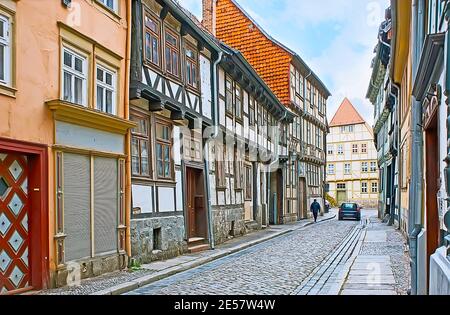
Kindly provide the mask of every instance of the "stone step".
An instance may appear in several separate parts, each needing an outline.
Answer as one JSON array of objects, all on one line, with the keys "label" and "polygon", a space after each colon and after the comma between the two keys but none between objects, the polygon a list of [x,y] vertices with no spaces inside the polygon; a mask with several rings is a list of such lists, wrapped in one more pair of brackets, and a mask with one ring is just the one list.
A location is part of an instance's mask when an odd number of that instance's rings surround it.
[{"label": "stone step", "polygon": [[190,247],[188,247],[188,252],[192,254],[202,252],[210,249],[210,248],[209,244],[201,244],[203,245],[198,245]]}]

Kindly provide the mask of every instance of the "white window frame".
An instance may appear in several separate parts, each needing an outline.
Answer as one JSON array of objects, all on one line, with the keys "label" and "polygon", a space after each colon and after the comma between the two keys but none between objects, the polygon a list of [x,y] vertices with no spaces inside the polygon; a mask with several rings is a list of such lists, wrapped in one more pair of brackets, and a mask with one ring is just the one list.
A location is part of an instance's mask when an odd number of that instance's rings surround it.
[{"label": "white window frame", "polygon": [[327,146],[327,154],[330,155],[334,155],[334,145],[330,144],[328,145]]},{"label": "white window frame", "polygon": [[351,175],[351,164],[347,163],[345,163],[344,166],[344,174],[347,175]]},{"label": "white window frame", "polygon": [[328,175],[334,175],[335,173],[335,166],[334,164],[330,164],[328,165],[328,169],[327,171]]},{"label": "white window frame", "polygon": [[366,182],[362,182],[361,185],[361,193],[364,194],[368,194],[368,183]]},{"label": "white window frame", "polygon": [[112,9],[111,7],[107,5],[108,0],[96,0],[99,2],[104,6],[112,11],[116,13],[118,12],[118,1],[116,0],[112,0],[113,4],[113,5]]},{"label": "white window frame", "polygon": [[[95,89],[95,109],[103,112],[108,114],[117,115],[117,72],[97,62],[95,70],[95,78],[96,82]],[[97,73],[99,69],[106,73],[110,74],[112,77],[112,85],[108,85],[107,83],[98,80]],[[106,111],[106,90],[112,91],[112,112],[110,113]],[[99,86],[104,89],[104,95],[102,96],[103,102],[103,108],[98,108],[97,100],[98,94],[97,96],[98,90],[97,92]]]},{"label": "white window frame", "polygon": [[378,193],[378,183],[376,182],[372,182],[371,187],[371,192],[374,193]]},{"label": "white window frame", "polygon": [[361,172],[364,173],[368,173],[369,171],[369,166],[368,162],[362,162],[361,165]]},{"label": "white window frame", "polygon": [[344,155],[344,146],[342,145],[338,145],[337,148],[337,154],[340,155]]},{"label": "white window frame", "polygon": [[[74,98],[75,84],[75,80],[73,79],[75,76],[82,79],[82,103],[77,105],[88,106],[87,98],[88,88],[88,58],[81,54],[66,46],[63,46],[61,58],[61,64],[62,68],[61,73],[61,99],[72,103],[76,104]],[[73,68],[69,67],[64,64],[64,52],[71,54],[73,64],[76,56],[77,57],[82,60],[83,73],[77,71]],[[64,74],[65,72],[69,73],[72,77],[71,84],[72,91],[72,95],[70,96],[70,100],[64,100],[64,93],[65,87]]]},{"label": "white window frame", "polygon": [[4,31],[5,37],[0,37],[0,45],[4,47],[4,61],[3,59],[4,65],[3,63],[4,71],[4,80],[0,80],[0,84],[9,85],[11,84],[11,62],[12,64],[11,55],[11,36],[10,32],[11,24],[10,18],[2,14],[0,14],[0,20],[5,23],[4,24]]}]

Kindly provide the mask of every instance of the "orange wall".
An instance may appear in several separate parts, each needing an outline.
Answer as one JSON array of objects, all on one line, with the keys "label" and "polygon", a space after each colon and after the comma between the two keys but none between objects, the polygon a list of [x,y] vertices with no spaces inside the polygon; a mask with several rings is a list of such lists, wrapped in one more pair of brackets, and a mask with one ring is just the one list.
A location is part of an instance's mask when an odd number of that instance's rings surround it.
[{"label": "orange wall", "polygon": [[290,105],[290,65],[292,58],[290,54],[267,38],[240,10],[231,0],[218,0],[216,12],[216,36],[230,46],[240,51],[284,105]]},{"label": "orange wall", "polygon": [[[58,21],[71,26],[79,32],[100,44],[123,58],[120,73],[120,101],[117,107],[119,116],[124,118],[125,90],[125,70],[127,25],[126,16],[126,0],[119,0],[119,17],[114,17],[93,0],[72,0],[73,7],[69,10],[62,5],[60,0],[22,0],[18,1],[6,0],[1,0],[0,3],[15,9],[15,55],[16,60],[15,65],[16,70],[15,77],[17,93],[15,98],[0,94],[0,137],[9,138],[49,145],[54,142],[54,123],[50,112],[44,102],[59,98],[60,58],[60,42]],[[53,240],[54,230],[54,179],[53,152],[49,146],[49,207],[50,263],[51,269],[55,269]]]}]

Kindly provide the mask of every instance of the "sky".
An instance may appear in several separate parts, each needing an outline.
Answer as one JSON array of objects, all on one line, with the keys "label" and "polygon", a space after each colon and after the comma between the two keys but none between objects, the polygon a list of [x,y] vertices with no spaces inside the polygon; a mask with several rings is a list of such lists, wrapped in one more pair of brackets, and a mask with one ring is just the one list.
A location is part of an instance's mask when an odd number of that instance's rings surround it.
[{"label": "sky", "polygon": [[[348,97],[353,104],[369,124],[373,124],[373,106],[365,97],[368,89],[371,72],[371,62],[374,56],[374,48],[377,42],[377,35],[380,24],[384,19],[384,13],[389,4],[389,0],[236,0],[268,34],[299,54],[302,58],[321,79],[333,95],[328,101],[328,119],[331,120],[344,97]],[[201,20],[201,8],[202,0],[178,0],[181,4],[192,12]]]}]

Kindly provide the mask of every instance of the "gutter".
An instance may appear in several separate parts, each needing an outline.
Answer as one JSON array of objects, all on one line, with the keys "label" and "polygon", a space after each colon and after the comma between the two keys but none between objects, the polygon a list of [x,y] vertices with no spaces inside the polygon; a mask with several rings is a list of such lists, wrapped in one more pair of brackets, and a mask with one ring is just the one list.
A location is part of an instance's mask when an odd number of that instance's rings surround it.
[{"label": "gutter", "polygon": [[[126,77],[125,75],[124,110],[124,118],[129,120],[130,102],[129,98],[130,92],[129,85],[130,87],[131,63],[131,55],[132,21],[132,5],[131,0],[127,0],[127,6],[126,10],[127,24],[126,55],[125,65]],[[125,189],[125,222],[126,226],[125,239],[126,252],[128,257],[131,257],[131,217],[131,189],[132,183],[131,176],[126,176]],[[126,169],[125,174],[131,174],[131,130],[128,131],[125,137],[125,151],[126,156],[125,165]]]},{"label": "gutter", "polygon": [[[413,96],[411,129],[412,141],[412,152],[411,187],[409,196],[410,204],[409,214],[410,242],[411,270],[411,295],[418,295],[418,265],[417,248],[418,246],[417,239],[422,230],[422,208],[423,186],[423,167],[422,163],[423,145],[421,121],[422,109],[421,104]],[[413,0],[413,16],[412,20],[413,40],[413,78],[416,79],[418,66],[423,39],[423,31],[424,27],[423,23],[424,5],[424,0]]]},{"label": "gutter", "polygon": [[218,66],[222,60],[223,56],[223,52],[219,50],[219,54],[217,59],[214,63],[212,67],[213,103],[213,109],[214,113],[213,122],[214,133],[213,133],[205,144],[204,158],[205,176],[205,184],[207,188],[206,191],[207,199],[208,229],[210,245],[212,250],[216,249],[215,248],[215,243],[212,218],[211,195],[210,187],[209,166],[209,141],[216,139],[219,133],[219,122],[218,109],[219,105],[218,98],[218,82],[217,70]]}]

